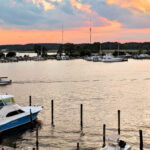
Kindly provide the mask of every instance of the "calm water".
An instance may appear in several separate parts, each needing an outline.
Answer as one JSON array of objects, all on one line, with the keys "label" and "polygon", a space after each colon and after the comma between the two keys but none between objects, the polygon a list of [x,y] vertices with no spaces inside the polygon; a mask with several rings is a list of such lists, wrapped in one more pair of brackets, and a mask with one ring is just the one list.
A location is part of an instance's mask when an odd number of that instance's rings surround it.
[{"label": "calm water", "polygon": [[[107,126],[107,134],[117,133],[117,110],[121,109],[121,134],[124,140],[134,147],[132,148],[135,150],[139,149],[139,129],[143,129],[144,142],[145,150],[150,150],[150,60],[129,60],[128,62],[114,63],[107,64],[98,62],[99,63],[89,62],[82,60],[63,61],[49,60],[50,61],[33,62],[35,61],[28,62],[10,63],[0,64],[0,76],[7,76],[15,82],[10,86],[0,87],[0,94],[4,94],[6,93],[15,95],[17,103],[23,106],[28,105],[28,96],[32,94],[33,101],[33,105],[41,105],[45,107],[39,115],[38,119],[42,121],[42,127],[39,132],[40,150],[48,149],[49,150],[71,150],[75,148],[77,142],[80,142],[81,149],[86,150],[98,150],[102,144],[102,129],[104,122]],[[11,145],[15,142],[17,143],[17,147],[27,149],[28,146],[35,147],[35,132],[27,131],[16,137],[16,141],[10,136],[2,141],[4,145]],[[80,106],[81,102],[84,106],[84,136],[80,136]],[[54,100],[55,106],[55,128],[51,127],[51,122],[50,118],[51,112],[50,108],[52,99]]]}]

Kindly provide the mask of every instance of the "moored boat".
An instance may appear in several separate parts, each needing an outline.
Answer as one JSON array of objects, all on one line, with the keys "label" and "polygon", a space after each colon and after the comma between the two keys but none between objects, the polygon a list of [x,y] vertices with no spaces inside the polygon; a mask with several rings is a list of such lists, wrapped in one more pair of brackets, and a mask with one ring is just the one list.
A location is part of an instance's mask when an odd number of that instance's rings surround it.
[{"label": "moored boat", "polygon": [[100,149],[101,150],[131,150],[131,146],[126,144],[127,143],[121,140],[120,139],[119,141],[120,137],[119,135],[109,135],[107,141],[107,145]]},{"label": "moored boat", "polygon": [[13,95],[0,95],[0,132],[8,131],[9,130],[26,124],[31,122],[31,118],[33,122],[37,117],[38,113],[42,110],[42,106],[32,106],[22,107],[15,103],[15,100]]},{"label": "moored boat", "polygon": [[106,54],[108,55],[103,56],[102,62],[120,62],[124,61],[124,58],[119,57],[115,57],[111,54]]},{"label": "moored boat", "polygon": [[0,77],[0,85],[7,85],[12,83],[12,80],[7,80],[5,79],[9,77]]}]

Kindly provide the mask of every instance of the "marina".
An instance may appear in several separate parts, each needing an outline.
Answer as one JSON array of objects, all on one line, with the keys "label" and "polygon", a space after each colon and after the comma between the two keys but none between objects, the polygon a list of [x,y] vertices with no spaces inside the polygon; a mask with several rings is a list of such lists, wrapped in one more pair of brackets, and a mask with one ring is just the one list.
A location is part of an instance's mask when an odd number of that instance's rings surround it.
[{"label": "marina", "polygon": [[[32,99],[31,106],[38,105],[43,106],[43,110],[39,113],[38,118],[42,123],[39,129],[39,148],[42,150],[46,149],[59,150],[59,149],[64,150],[75,149],[78,142],[81,149],[85,150],[92,149],[98,150],[101,148],[103,141],[103,124],[107,124],[106,136],[117,133],[117,120],[118,120],[116,111],[121,109],[121,139],[131,146],[133,150],[138,150],[140,145],[139,138],[139,130],[143,130],[144,150],[149,150],[149,134],[150,136],[149,127],[150,118],[149,109],[150,106],[149,101],[149,92],[147,91],[149,87],[149,77],[150,69],[149,71],[150,60],[142,60],[142,61],[130,59],[126,62],[118,63],[97,63],[81,60],[77,60],[64,61],[50,60],[36,62],[32,61],[17,63],[10,63],[0,64],[0,71],[2,76],[9,76],[9,78],[13,80],[13,84],[9,86],[0,87],[0,94],[6,94],[6,92],[15,95],[18,104],[22,106],[30,106],[29,95],[32,95]],[[32,133],[29,126],[29,129],[23,131],[6,137],[1,140],[1,145],[11,147],[15,144],[18,149],[31,147],[36,148],[36,129]],[[81,123],[80,116],[81,103],[83,106],[83,122]],[[52,120],[51,100],[53,100],[54,109],[53,124]],[[83,134],[81,131],[81,124],[83,125]]]}]

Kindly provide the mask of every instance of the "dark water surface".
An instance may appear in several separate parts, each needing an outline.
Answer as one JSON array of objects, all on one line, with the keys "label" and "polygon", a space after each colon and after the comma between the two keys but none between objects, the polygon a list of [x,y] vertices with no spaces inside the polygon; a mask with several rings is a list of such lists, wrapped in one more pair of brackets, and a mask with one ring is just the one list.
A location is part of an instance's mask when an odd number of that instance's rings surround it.
[{"label": "dark water surface", "polygon": [[[28,99],[29,95],[32,95],[33,105],[42,105],[44,108],[37,118],[42,121],[42,127],[39,131],[39,136],[40,150],[72,150],[76,147],[76,143],[80,142],[81,149],[86,150],[98,150],[102,144],[102,129],[104,122],[107,127],[107,134],[117,133],[117,110],[121,109],[121,133],[123,140],[127,141],[133,148],[133,150],[139,150],[139,129],[143,129],[144,143],[145,150],[150,150],[150,60],[129,60],[128,62],[114,63],[99,63],[89,62],[82,60],[63,61],[49,60],[50,61],[33,62],[35,61],[28,62],[10,63],[0,64],[0,76],[7,76],[13,80],[13,84],[8,86],[0,87],[0,94],[4,94],[6,93],[15,95],[17,104],[24,106],[28,105]],[[28,130],[19,135],[9,136],[5,139],[4,138],[2,144],[11,146],[16,142],[18,148],[23,148],[27,150],[28,146],[33,147],[35,146],[35,132],[31,132]],[[84,136],[80,136],[80,106],[81,102],[84,106]],[[50,107],[52,98],[54,100],[55,108],[55,128],[51,127],[51,111]]]}]

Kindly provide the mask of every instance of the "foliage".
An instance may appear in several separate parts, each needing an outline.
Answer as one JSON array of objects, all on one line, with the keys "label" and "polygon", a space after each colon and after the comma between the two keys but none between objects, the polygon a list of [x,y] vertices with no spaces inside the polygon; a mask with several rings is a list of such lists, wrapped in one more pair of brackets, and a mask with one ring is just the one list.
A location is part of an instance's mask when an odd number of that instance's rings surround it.
[{"label": "foliage", "polygon": [[4,58],[5,56],[6,55],[2,52],[0,52],[0,58]]},{"label": "foliage", "polygon": [[37,54],[37,56],[47,57],[47,48],[44,46],[38,45],[34,45],[34,50]]},{"label": "foliage", "polygon": [[6,55],[6,57],[15,57],[16,56],[16,52],[8,52]]}]

